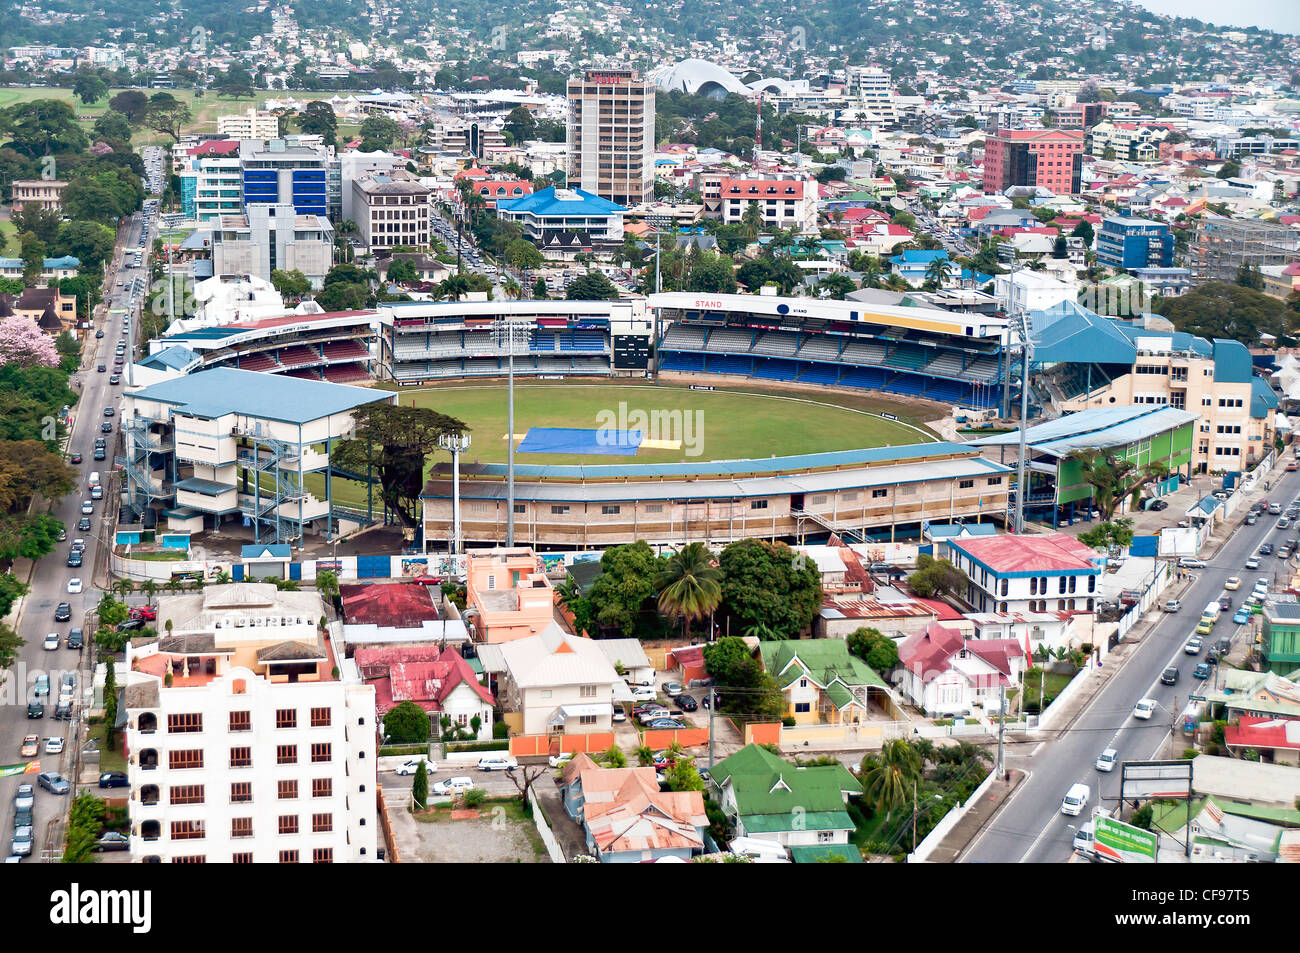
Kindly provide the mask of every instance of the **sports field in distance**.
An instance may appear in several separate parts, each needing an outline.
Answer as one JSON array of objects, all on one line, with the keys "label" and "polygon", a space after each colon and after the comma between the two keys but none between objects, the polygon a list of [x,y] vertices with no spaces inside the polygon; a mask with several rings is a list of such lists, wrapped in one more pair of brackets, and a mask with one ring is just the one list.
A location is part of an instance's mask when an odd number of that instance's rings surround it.
[{"label": "sports field in distance", "polygon": [[[608,465],[685,462],[759,458],[934,441],[937,437],[923,427],[878,416],[879,411],[902,416],[914,407],[862,395],[759,392],[756,387],[697,392],[681,385],[526,383],[516,383],[515,433],[521,437],[532,428],[641,430],[653,446],[644,445],[634,454],[550,454],[516,453],[516,465]],[[462,461],[500,463],[506,461],[506,384],[477,385],[457,383],[448,386],[400,392],[401,403],[427,407],[460,419],[470,427],[472,444]],[[333,484],[335,502],[347,506],[364,506],[365,486],[337,479]],[[323,499],[324,477],[308,476],[308,490]],[[429,466],[448,458],[440,452],[428,461]]]}]

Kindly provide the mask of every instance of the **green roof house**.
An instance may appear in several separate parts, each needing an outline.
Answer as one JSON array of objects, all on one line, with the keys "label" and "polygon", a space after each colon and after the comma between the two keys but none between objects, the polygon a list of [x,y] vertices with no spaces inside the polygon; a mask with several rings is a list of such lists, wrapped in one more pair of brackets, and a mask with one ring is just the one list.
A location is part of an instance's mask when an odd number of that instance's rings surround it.
[{"label": "green roof house", "polygon": [[888,696],[889,688],[875,671],[850,652],[843,639],[815,639],[760,642],[762,665],[772,675],[783,692],[787,705],[786,715],[794,718],[797,724],[854,723],[865,719],[871,694],[877,692]]},{"label": "green roof house", "polygon": [[847,844],[855,826],[846,809],[848,795],[861,792],[861,785],[843,765],[798,767],[752,743],[714,766],[710,773],[724,811],[733,822],[738,835],[776,842],[789,848],[825,844]]}]

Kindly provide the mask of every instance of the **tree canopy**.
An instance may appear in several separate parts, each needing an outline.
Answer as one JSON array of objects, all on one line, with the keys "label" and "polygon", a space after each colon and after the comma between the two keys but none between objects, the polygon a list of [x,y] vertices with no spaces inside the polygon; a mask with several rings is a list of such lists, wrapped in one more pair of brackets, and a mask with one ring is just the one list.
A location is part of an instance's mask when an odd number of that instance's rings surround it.
[{"label": "tree canopy", "polygon": [[1181,296],[1158,299],[1153,306],[1155,311],[1169,319],[1178,330],[1209,338],[1230,338],[1251,347],[1259,344],[1261,332],[1275,335],[1279,346],[1294,346],[1296,339],[1297,314],[1286,307],[1285,303],[1239,283],[1215,281],[1202,284]]},{"label": "tree canopy", "polygon": [[743,631],[758,625],[765,627],[776,638],[794,638],[807,630],[821,605],[822,593],[820,576],[815,566],[784,543],[747,538],[729,544],[719,555],[719,566],[723,572],[722,597],[727,611]]}]

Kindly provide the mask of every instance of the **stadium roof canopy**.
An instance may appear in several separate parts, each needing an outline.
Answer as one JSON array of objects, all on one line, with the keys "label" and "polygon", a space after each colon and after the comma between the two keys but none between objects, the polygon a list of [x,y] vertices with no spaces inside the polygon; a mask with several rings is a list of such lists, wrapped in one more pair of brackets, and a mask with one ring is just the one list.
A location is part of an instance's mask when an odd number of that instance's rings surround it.
[{"label": "stadium roof canopy", "polygon": [[[1141,405],[1094,408],[1081,411],[1029,428],[1026,432],[1026,442],[1033,452],[1061,458],[1081,450],[1102,450],[1125,446],[1191,423],[1199,419],[1197,414],[1164,406]],[[1019,445],[1019,430],[972,440],[972,446],[994,446]]]},{"label": "stadium roof canopy", "polygon": [[728,93],[747,95],[750,89],[729,71],[710,61],[696,58],[689,58],[679,62],[654,78],[657,88],[666,92],[677,90],[692,94],[721,98]]}]

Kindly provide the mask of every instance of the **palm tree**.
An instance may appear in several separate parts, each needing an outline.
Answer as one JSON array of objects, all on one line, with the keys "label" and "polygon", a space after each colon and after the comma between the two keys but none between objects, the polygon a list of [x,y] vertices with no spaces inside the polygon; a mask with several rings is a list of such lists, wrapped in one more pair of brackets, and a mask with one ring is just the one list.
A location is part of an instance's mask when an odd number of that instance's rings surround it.
[{"label": "palm tree", "polygon": [[170,594],[176,594],[180,588],[180,584],[178,580],[174,578],[167,580],[164,586]]},{"label": "palm tree", "polygon": [[933,741],[928,738],[922,738],[912,744],[922,761],[922,766],[926,763],[935,763],[936,749]]},{"label": "palm tree", "polygon": [[870,254],[862,264],[861,271],[863,276],[862,287],[867,288],[879,288],[883,271],[879,257]]},{"label": "palm tree", "polygon": [[923,279],[928,282],[933,282],[936,288],[942,287],[943,282],[947,275],[947,267],[948,263],[946,259],[942,257],[936,256],[928,266]]},{"label": "palm tree", "polygon": [[124,599],[128,597],[134,592],[135,586],[133,581],[127,578],[123,578],[116,583],[113,587],[115,591],[119,592]]},{"label": "palm tree", "polygon": [[750,201],[742,214],[741,221],[745,236],[751,241],[755,239],[761,230],[763,223],[763,217],[762,212],[756,202]]},{"label": "palm tree", "polygon": [[146,579],[142,584],[140,588],[145,593],[148,605],[152,605],[152,600],[158,589],[157,583],[152,579]]},{"label": "palm tree", "polygon": [[721,601],[721,572],[713,563],[713,557],[703,543],[695,542],[687,545],[670,556],[664,569],[656,575],[655,586],[659,593],[658,608],[664,615],[681,617],[685,632],[689,632],[690,623],[711,613]]},{"label": "palm tree", "polygon": [[863,780],[864,795],[873,805],[877,811],[885,811],[887,821],[893,811],[906,801],[911,785],[921,774],[921,759],[915,748],[907,740],[897,739],[886,744],[882,750],[878,763],[864,771]]},{"label": "palm tree", "polygon": [[808,235],[798,239],[798,246],[803,250],[805,258],[810,259],[814,258],[819,254],[821,247],[821,240],[820,236],[814,235]]},{"label": "palm tree", "polygon": [[507,279],[503,286],[504,291],[508,298],[513,299],[518,299],[521,294],[521,286],[513,279]]},{"label": "palm tree", "polygon": [[648,745],[643,743],[636,749],[635,754],[639,765],[644,767],[653,766],[654,750]]},{"label": "palm tree", "polygon": [[471,290],[468,277],[463,272],[451,275],[437,286],[436,295],[439,299],[447,298],[453,301],[457,301]]}]

